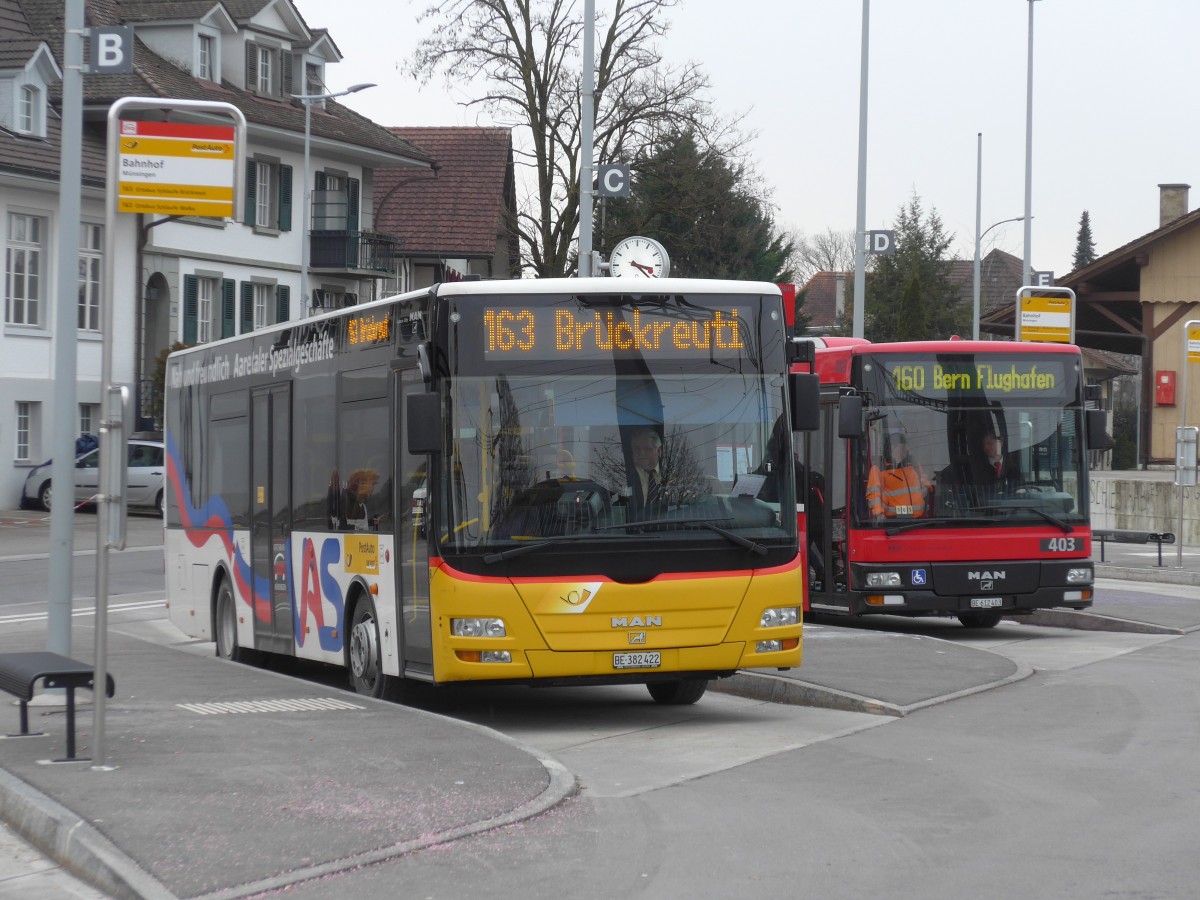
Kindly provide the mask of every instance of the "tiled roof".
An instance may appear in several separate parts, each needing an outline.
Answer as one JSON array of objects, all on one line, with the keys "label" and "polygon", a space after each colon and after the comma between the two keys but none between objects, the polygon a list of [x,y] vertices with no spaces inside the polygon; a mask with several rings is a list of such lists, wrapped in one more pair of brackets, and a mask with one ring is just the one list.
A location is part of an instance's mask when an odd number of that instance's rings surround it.
[{"label": "tiled roof", "polygon": [[0,40],[0,70],[9,69],[20,69],[24,67],[44,42],[35,38],[23,38],[21,39],[12,39]]},{"label": "tiled roof", "polygon": [[836,296],[838,279],[843,277],[848,285],[851,273],[824,272],[816,272],[800,290],[806,294],[801,312],[809,317],[808,327],[819,328],[831,327],[837,324]]},{"label": "tiled roof", "polygon": [[[985,313],[998,309],[1012,309],[1015,304],[1016,291],[1022,286],[1024,261],[1000,249],[994,249],[981,259],[980,270],[980,311]],[[950,280],[958,286],[965,301],[970,302],[973,298],[974,260],[951,260],[950,265]]]},{"label": "tiled roof", "polygon": [[[219,85],[196,78],[155,54],[142,40],[135,38],[133,55],[134,71],[127,75],[92,75],[84,79],[85,107],[105,107],[120,98],[131,96],[225,101],[234,104],[243,112],[249,124],[304,133],[304,107],[294,103],[258,97],[226,82]],[[311,118],[311,135],[393,156],[398,166],[407,162],[428,163],[429,157],[400,137],[331,99],[322,110],[314,107]],[[146,2],[122,3],[117,0],[88,0],[88,25],[123,24],[125,5],[142,16],[155,8],[161,13],[153,19],[170,21],[213,8],[218,3],[170,2],[154,3]],[[46,39],[61,66],[63,0],[19,0],[34,33]],[[242,0],[222,3],[238,21],[246,19],[265,6],[268,0]],[[61,86],[54,86],[55,93],[61,92]]]},{"label": "tiled roof", "polygon": [[424,150],[435,162],[436,170],[380,170],[375,173],[375,225],[378,230],[400,236],[405,255],[489,257],[496,252],[499,235],[504,231],[503,216],[506,205],[515,206],[515,188],[513,183],[511,134],[508,129],[475,127],[393,127],[389,131]]},{"label": "tiled roof", "polygon": [[33,33],[17,0],[0,0],[0,34],[7,40],[17,39],[25,37],[32,37]]},{"label": "tiled roof", "polygon": [[[47,116],[47,137],[35,138],[16,134],[0,128],[0,169],[6,172],[45,180],[52,183],[59,182],[60,157],[61,120],[56,112]],[[81,159],[83,183],[93,187],[103,187],[106,180],[104,164],[106,142],[103,125],[85,124],[82,133],[82,148]]]}]

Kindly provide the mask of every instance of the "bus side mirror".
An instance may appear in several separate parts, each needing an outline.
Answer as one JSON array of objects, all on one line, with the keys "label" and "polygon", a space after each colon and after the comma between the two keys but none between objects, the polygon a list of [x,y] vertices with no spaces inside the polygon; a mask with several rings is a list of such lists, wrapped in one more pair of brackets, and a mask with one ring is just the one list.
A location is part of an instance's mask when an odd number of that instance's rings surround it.
[{"label": "bus side mirror", "polygon": [[406,398],[406,428],[408,452],[415,455],[420,455],[440,452],[442,442],[441,411],[440,396],[434,392],[408,394]]},{"label": "bus side mirror", "polygon": [[820,379],[816,374],[789,373],[789,390],[791,402],[792,431],[815,431],[819,428]]},{"label": "bus side mirror", "polygon": [[863,435],[863,398],[857,395],[840,396],[838,408],[838,438],[857,438]]},{"label": "bus side mirror", "polygon": [[1095,409],[1085,409],[1086,420],[1087,442],[1088,449],[1097,450],[1103,450],[1110,449],[1114,443],[1112,439],[1108,434],[1105,427],[1106,423],[1106,415],[1103,410]]}]

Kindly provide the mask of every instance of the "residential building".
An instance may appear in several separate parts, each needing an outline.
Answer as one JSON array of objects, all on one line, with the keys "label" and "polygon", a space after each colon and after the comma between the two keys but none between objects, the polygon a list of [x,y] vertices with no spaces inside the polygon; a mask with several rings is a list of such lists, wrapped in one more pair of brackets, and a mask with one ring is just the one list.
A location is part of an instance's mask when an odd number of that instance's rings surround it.
[{"label": "residential building", "polygon": [[[83,172],[70,174],[82,183],[79,286],[57,284],[63,0],[0,0],[0,222],[5,240],[4,317],[0,340],[0,507],[16,502],[26,470],[49,456],[50,417],[72,415],[80,431],[95,430],[99,412],[100,306],[112,302],[114,381],[134,386],[139,430],[156,429],[155,361],[173,344],[209,341],[307,315],[317,309],[374,299],[388,287],[405,290],[415,284],[412,267],[396,253],[400,238],[374,226],[376,175],[390,168],[430,170],[432,159],[408,141],[331,99],[311,99],[307,126],[304,104],[294,96],[335,93],[325,74],[342,56],[328,31],[310,28],[292,0],[110,0],[87,3],[88,24],[133,26],[133,72],[126,75],[84,75]],[[170,99],[221,101],[235,105],[247,120],[246,187],[235,220],[120,214],[112,259],[104,259],[106,118],[112,102],[124,97],[163,98],[163,116],[186,122],[191,116],[170,110]],[[77,343],[77,409],[51,410],[55,336],[72,333],[53,300],[65,290],[78,294],[74,339]],[[304,241],[309,242],[309,296],[301,297],[301,263]]]},{"label": "residential building", "polygon": [[509,129],[490,127],[391,127],[390,131],[427,153],[435,161],[432,169],[412,170],[390,169],[376,173],[375,200],[375,226],[399,238],[398,254],[405,262],[405,272],[414,287],[471,277],[492,278],[514,278],[520,275],[512,137]]}]

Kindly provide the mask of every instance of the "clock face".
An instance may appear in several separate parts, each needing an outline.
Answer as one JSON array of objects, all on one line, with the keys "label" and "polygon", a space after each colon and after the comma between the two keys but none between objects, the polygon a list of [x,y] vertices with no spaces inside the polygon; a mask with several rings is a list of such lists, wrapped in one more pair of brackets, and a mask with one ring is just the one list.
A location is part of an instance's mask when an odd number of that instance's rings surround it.
[{"label": "clock face", "polygon": [[611,253],[609,262],[610,266],[609,270],[611,277],[660,278],[668,276],[670,264],[668,254],[661,244],[650,238],[636,236],[624,239],[615,245]]}]

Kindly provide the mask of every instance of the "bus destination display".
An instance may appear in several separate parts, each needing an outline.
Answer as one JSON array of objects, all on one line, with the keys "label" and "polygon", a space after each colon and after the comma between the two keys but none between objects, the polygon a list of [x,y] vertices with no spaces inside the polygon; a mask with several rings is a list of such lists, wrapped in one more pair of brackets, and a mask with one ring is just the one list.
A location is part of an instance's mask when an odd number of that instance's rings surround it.
[{"label": "bus destination display", "polygon": [[1065,368],[1062,361],[1042,359],[997,359],[944,362],[935,360],[880,360],[880,367],[889,393],[900,396],[918,394],[929,396],[980,394],[1031,397],[1056,397],[1073,390],[1074,375]]},{"label": "bus destination display", "polygon": [[623,351],[636,352],[646,356],[739,356],[744,350],[744,324],[736,307],[728,309],[691,309],[686,316],[673,316],[633,309],[580,310],[563,308],[492,307],[482,310],[484,356],[492,360],[510,357],[549,359],[565,355],[598,356]]},{"label": "bus destination display", "polygon": [[347,338],[350,346],[371,345],[387,342],[391,335],[389,312],[385,311],[377,314],[361,315],[351,317],[347,322]]}]

